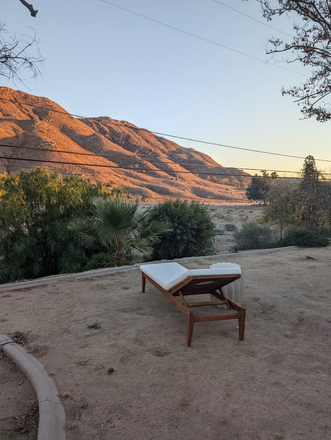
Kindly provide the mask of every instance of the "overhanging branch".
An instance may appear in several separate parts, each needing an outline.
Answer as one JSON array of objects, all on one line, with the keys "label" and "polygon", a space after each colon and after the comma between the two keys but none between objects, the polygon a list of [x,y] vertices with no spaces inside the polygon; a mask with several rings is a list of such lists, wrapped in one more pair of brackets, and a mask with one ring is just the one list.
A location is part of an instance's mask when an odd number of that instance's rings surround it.
[{"label": "overhanging branch", "polygon": [[28,8],[30,12],[32,17],[36,17],[36,16],[38,12],[38,10],[35,10],[32,5],[33,4],[29,4],[24,0],[20,0],[21,3]]}]

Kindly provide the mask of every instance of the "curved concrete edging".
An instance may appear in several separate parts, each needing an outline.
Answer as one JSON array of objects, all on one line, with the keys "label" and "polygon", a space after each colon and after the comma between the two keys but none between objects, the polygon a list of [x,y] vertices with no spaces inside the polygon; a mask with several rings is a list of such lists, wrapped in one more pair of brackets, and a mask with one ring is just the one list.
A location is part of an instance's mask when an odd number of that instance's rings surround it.
[{"label": "curved concrete edging", "polygon": [[176,262],[183,263],[195,260],[218,258],[231,256],[232,257],[247,255],[251,254],[271,252],[290,249],[297,249],[297,246],[287,246],[289,247],[274,248],[259,250],[225,254],[220,254],[196,257],[186,257],[178,259],[168,260],[164,260],[142,263],[137,264],[130,266],[126,266],[111,268],[99,269],[72,274],[52,276],[41,278],[35,280],[9,284],[0,285],[0,291],[6,291],[17,290],[30,287],[58,282],[59,281],[74,279],[79,279],[91,277],[100,276],[139,269],[141,264],[152,263],[157,264],[167,262]]},{"label": "curved concrete edging", "polygon": [[65,420],[65,411],[58,397],[56,387],[44,369],[43,365],[23,348],[4,335],[0,335],[0,348],[4,351],[6,355],[14,361],[20,369],[28,378],[32,384],[37,395],[39,407],[39,413],[38,440],[66,440],[66,435],[64,430]]}]

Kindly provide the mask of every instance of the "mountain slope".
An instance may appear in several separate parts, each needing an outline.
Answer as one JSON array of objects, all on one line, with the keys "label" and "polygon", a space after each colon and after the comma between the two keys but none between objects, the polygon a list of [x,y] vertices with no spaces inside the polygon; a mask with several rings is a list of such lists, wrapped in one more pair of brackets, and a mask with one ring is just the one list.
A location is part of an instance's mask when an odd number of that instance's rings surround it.
[{"label": "mountain slope", "polygon": [[130,193],[148,198],[164,199],[170,197],[179,197],[194,200],[241,200],[245,198],[243,189],[238,188],[241,183],[250,181],[250,175],[239,170],[224,168],[207,155],[190,148],[184,148],[175,143],[125,121],[117,121],[107,117],[85,118],[75,118],[54,102],[46,98],[38,97],[0,86],[0,172],[18,172],[39,166],[50,171],[56,171],[62,175],[74,173],[94,181],[112,182],[127,189]]}]

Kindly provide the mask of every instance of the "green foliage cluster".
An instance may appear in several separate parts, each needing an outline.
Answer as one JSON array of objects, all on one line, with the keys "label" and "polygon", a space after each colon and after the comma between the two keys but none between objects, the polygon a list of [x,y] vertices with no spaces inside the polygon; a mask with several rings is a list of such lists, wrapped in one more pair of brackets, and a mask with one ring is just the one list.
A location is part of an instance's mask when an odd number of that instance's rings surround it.
[{"label": "green foliage cluster", "polygon": [[331,220],[331,187],[330,182],[323,181],[321,175],[316,167],[314,158],[311,156],[307,156],[304,162],[302,176],[299,182],[280,181],[275,183],[267,196],[270,202],[265,211],[264,218],[265,221],[274,221],[281,227],[286,226],[292,228],[307,228],[311,230],[319,231],[323,228],[330,228]]},{"label": "green foliage cluster", "polygon": [[223,229],[217,228],[215,230],[215,234],[218,235],[224,235],[225,233]]},{"label": "green foliage cluster", "polygon": [[88,247],[97,242],[107,248],[114,249],[116,258],[121,261],[125,261],[125,255],[133,249],[146,255],[151,251],[150,244],[158,240],[159,235],[170,230],[169,224],[158,220],[150,218],[149,210],[142,212],[138,212],[139,201],[134,202],[118,197],[115,198],[105,199],[100,198],[93,201],[93,217],[77,219],[70,224],[70,229],[80,233],[84,242]]},{"label": "green foliage cluster", "polygon": [[236,225],[229,223],[230,224],[225,224],[224,227],[225,230],[228,231],[237,231],[237,229]]},{"label": "green foliage cluster", "polygon": [[[67,228],[70,221],[79,214],[91,215],[92,201],[96,196],[104,196],[107,192],[102,183],[91,184],[89,180],[83,180],[74,175],[69,177],[62,178],[56,173],[50,174],[46,171],[39,168],[30,172],[22,172],[18,175],[0,175],[0,283],[23,279],[40,277],[54,274],[80,271],[87,261],[88,253],[84,247],[78,234],[74,233]],[[102,250],[99,246],[98,253]]]},{"label": "green foliage cluster", "polygon": [[297,229],[295,230],[290,230],[286,235],[280,242],[280,246],[289,246],[310,247],[324,247],[330,244],[328,239],[326,236],[314,231],[307,229]]},{"label": "green foliage cluster", "polygon": [[272,184],[278,177],[277,173],[274,172],[270,174],[264,170],[262,170],[262,176],[258,176],[256,173],[252,178],[251,182],[248,186],[246,192],[246,196],[249,200],[253,200],[257,201],[261,200],[265,205],[268,196],[268,192],[270,191]]},{"label": "green foliage cluster", "polygon": [[236,245],[237,249],[241,250],[254,249],[263,249],[273,247],[272,232],[268,227],[260,227],[255,221],[244,223],[242,229],[239,231],[234,233],[234,238]]},{"label": "green foliage cluster", "polygon": [[115,267],[121,266],[125,264],[121,261],[120,261],[112,254],[104,252],[100,252],[93,255],[85,266],[83,270],[86,271],[102,268]]},{"label": "green foliage cluster", "polygon": [[153,244],[152,259],[156,260],[207,255],[212,254],[214,247],[213,240],[215,236],[214,225],[208,213],[207,207],[194,202],[189,203],[186,201],[175,200],[177,201],[167,201],[152,208],[150,212],[150,217],[153,221],[161,219],[166,221],[171,225],[172,231],[167,232],[160,238],[159,242]]}]

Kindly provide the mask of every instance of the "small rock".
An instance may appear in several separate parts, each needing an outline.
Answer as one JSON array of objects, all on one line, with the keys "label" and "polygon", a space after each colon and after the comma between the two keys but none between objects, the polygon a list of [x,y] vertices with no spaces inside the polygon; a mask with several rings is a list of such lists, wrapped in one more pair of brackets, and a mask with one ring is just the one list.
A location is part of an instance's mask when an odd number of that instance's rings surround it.
[{"label": "small rock", "polygon": [[304,255],[304,259],[309,259],[314,260],[314,258],[310,256],[306,255],[305,257]]},{"label": "small rock", "polygon": [[113,373],[114,371],[115,370],[111,367],[109,368],[108,369],[108,373]]}]

